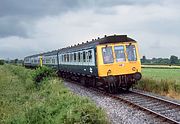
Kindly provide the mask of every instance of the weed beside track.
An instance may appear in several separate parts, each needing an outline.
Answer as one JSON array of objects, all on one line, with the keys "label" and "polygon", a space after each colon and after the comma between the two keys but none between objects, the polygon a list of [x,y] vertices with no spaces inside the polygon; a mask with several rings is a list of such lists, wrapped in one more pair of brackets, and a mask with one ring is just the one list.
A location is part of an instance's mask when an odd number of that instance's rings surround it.
[{"label": "weed beside track", "polygon": [[136,86],[139,89],[151,92],[162,95],[177,99],[180,99],[180,79],[179,72],[180,74],[180,69],[168,69],[150,68],[143,68],[142,70],[142,74],[143,78],[140,80]]}]

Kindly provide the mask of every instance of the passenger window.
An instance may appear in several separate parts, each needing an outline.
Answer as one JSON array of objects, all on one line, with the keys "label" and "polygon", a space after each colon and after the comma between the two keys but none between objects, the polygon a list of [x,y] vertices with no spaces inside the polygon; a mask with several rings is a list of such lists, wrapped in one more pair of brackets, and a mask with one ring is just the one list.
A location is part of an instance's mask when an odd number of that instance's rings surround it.
[{"label": "passenger window", "polygon": [[78,62],[80,62],[80,52],[78,52]]},{"label": "passenger window", "polygon": [[103,48],[102,49],[103,58],[104,64],[114,63],[112,62],[114,62],[113,57],[112,47],[105,47]]},{"label": "passenger window", "polygon": [[72,52],[71,57],[71,62],[74,62],[74,54]]},{"label": "passenger window", "polygon": [[124,46],[115,46],[114,49],[116,58],[116,62],[121,62],[125,61],[125,55],[124,50]]},{"label": "passenger window", "polygon": [[83,52],[81,52],[81,56],[80,59],[81,57],[80,62],[83,62]]}]

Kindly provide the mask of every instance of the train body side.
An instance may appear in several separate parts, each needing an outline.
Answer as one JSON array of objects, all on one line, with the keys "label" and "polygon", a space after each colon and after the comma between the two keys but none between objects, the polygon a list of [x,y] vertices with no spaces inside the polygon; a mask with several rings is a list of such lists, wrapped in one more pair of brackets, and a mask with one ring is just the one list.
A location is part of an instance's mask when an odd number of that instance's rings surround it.
[{"label": "train body side", "polygon": [[78,75],[87,76],[92,77],[90,76],[94,76],[97,77],[98,75],[96,63],[96,51],[95,47],[91,47],[93,48],[81,49],[79,49],[74,51],[66,52],[61,52],[61,50],[58,54],[59,62],[59,70],[60,72],[71,73]]}]

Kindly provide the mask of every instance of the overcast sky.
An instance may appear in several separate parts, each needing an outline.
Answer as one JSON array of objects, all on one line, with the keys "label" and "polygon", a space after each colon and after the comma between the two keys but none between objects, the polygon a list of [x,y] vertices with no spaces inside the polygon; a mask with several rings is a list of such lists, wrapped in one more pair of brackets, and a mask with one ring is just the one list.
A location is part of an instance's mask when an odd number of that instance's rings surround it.
[{"label": "overcast sky", "polygon": [[156,57],[169,57],[171,54],[180,57],[180,0],[0,0],[0,58],[8,59],[22,58],[28,55],[44,52],[72,45],[100,37],[104,37],[104,35],[121,34],[125,34],[138,41],[141,56],[145,55],[149,58]]}]

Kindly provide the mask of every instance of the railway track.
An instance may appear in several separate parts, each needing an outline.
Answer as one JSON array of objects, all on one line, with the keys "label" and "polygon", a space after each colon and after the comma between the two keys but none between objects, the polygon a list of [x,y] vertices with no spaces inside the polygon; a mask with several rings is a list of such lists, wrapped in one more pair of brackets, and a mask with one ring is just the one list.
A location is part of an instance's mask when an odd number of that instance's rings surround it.
[{"label": "railway track", "polygon": [[180,104],[167,100],[157,97],[147,94],[138,92],[136,91],[130,91],[129,93],[125,93],[117,95],[115,95],[115,97],[124,101],[125,101],[130,104],[136,107],[149,113],[154,115],[154,117],[157,117],[162,119],[162,121],[172,123],[180,124]]},{"label": "railway track", "polygon": [[148,113],[149,114],[153,115],[153,117],[161,119],[162,122],[166,122],[176,124],[180,124],[180,104],[157,97],[147,94],[138,92],[136,91],[131,91],[124,93],[118,94],[116,95],[107,93],[103,91],[99,90],[95,88],[91,88],[91,89],[101,93],[105,95],[107,95],[115,99],[119,100],[128,104],[134,107],[144,111]]},{"label": "railway track", "polygon": [[[156,118],[160,119],[162,122],[166,122],[176,124],[180,124],[180,104],[167,100],[151,95],[135,91],[124,92],[119,94],[110,94],[99,89],[90,87],[91,88],[87,88],[87,90],[92,90],[105,95],[111,97],[115,99],[123,102],[141,110],[151,115]],[[76,84],[78,84],[77,82]]]}]

